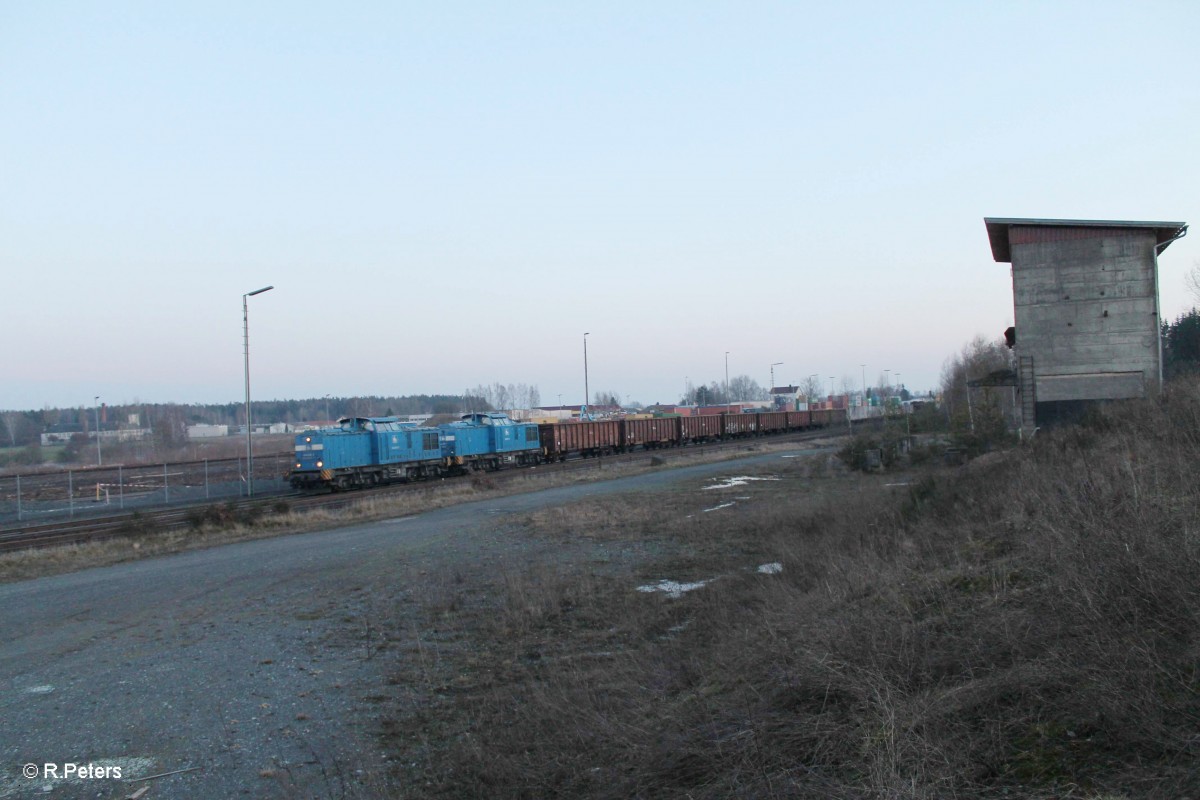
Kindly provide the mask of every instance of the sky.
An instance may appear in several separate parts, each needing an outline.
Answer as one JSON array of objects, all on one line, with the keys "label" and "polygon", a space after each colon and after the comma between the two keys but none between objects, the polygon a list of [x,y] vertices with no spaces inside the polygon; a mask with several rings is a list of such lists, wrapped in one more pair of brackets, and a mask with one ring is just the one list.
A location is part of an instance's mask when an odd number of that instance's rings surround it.
[{"label": "sky", "polygon": [[[583,333],[587,336],[588,384],[645,403],[677,401],[687,382],[712,383],[737,374],[778,383],[898,380],[913,391],[936,387],[944,361],[978,334],[997,338],[1014,320],[1009,266],[992,260],[983,217],[1200,221],[1200,67],[1195,56],[1200,7],[1196,2],[827,3],[721,2],[592,3],[0,2],[0,294],[5,309],[0,409],[144,402],[230,402],[244,397],[242,294],[273,285],[249,301],[252,388],[255,399],[451,393],[494,382],[536,384],[545,403],[580,403],[584,392]],[[1200,263],[1200,232],[1173,243],[1159,258],[1162,313],[1172,319],[1193,305],[1183,277]]]}]

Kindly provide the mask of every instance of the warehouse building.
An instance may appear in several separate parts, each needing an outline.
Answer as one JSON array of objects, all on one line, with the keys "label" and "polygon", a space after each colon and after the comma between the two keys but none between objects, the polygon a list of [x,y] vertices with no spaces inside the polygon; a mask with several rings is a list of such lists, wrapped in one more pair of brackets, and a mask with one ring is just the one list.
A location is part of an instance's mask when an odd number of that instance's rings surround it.
[{"label": "warehouse building", "polygon": [[1158,392],[1163,383],[1157,257],[1173,241],[1187,234],[1185,222],[1064,220],[984,218],[994,259],[1012,264],[1015,327],[1008,335],[1016,357],[1015,383],[1020,396],[1021,428],[1026,433],[1053,420],[1076,417],[1089,402],[1149,396]]}]

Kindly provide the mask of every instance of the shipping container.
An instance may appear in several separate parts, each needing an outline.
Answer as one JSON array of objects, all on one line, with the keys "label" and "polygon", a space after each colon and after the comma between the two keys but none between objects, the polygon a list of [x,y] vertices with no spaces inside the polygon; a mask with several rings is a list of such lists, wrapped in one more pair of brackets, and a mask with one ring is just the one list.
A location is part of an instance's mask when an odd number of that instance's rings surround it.
[{"label": "shipping container", "polygon": [[539,434],[544,454],[551,459],[564,460],[569,454],[578,453],[586,456],[614,452],[620,445],[620,421],[571,422],[539,426]]},{"label": "shipping container", "polygon": [[623,428],[621,443],[624,448],[634,448],[638,447],[651,448],[677,445],[680,440],[680,418],[676,417],[640,419],[627,418],[621,422]]}]

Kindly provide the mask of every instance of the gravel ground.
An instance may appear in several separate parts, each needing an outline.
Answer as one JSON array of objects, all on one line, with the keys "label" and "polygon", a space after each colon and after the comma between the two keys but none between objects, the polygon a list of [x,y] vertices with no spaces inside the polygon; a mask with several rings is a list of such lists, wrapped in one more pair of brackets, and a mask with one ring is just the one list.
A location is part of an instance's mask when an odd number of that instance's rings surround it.
[{"label": "gravel ground", "polygon": [[[405,600],[481,570],[515,568],[565,555],[530,537],[504,535],[504,516],[585,498],[631,491],[650,491],[780,458],[776,453],[607,481],[539,491],[324,532],[267,539],[0,586],[0,797],[117,798],[149,785],[146,797],[228,798],[233,797],[376,797],[386,795],[388,766],[379,744],[378,707],[388,699],[386,641],[373,623],[379,609],[403,607]],[[23,764],[106,766],[110,777],[76,780],[22,776]],[[177,770],[190,770],[136,784],[130,780]],[[604,547],[582,541],[577,548]]]}]

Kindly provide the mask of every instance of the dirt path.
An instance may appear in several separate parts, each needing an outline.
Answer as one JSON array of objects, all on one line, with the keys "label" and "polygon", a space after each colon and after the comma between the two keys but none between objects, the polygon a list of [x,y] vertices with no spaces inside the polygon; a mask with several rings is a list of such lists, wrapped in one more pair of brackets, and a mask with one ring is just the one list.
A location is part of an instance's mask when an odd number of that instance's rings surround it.
[{"label": "dirt path", "polygon": [[378,743],[377,706],[388,697],[385,640],[374,623],[385,610],[389,619],[413,597],[434,592],[478,569],[514,569],[564,553],[528,537],[505,537],[503,516],[604,494],[658,490],[677,483],[781,457],[775,453],[610,481],[559,488],[448,508],[417,516],[322,532],[260,540],[42,579],[0,586],[0,756],[0,797],[122,797],[139,786],[107,778],[73,782],[21,776],[24,764],[89,764],[120,769],[123,780],[185,769],[193,770],[151,781],[147,800],[157,797],[374,797],[384,793],[388,766]]}]

